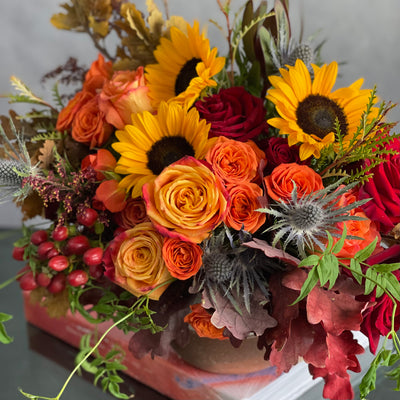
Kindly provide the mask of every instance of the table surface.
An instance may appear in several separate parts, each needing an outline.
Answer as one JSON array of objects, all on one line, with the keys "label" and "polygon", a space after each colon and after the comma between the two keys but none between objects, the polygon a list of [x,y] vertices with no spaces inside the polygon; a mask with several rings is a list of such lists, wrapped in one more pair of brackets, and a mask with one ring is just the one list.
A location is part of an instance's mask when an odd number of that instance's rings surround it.
[{"label": "table surface", "polygon": [[[25,399],[18,391],[18,387],[31,394],[53,397],[57,395],[70,372],[74,366],[74,360],[77,350],[57,339],[26,323],[23,316],[23,310],[22,297],[18,284],[14,283],[0,290],[0,311],[15,316],[12,320],[5,323],[8,334],[14,338],[13,344],[1,345],[1,371],[0,375],[1,399]],[[92,385],[92,377],[86,375],[80,376],[76,375],[72,379],[61,398],[65,400],[78,400],[85,399],[108,400],[115,398]],[[12,243],[19,238],[19,231],[0,231],[0,284],[16,274],[23,264],[12,259],[11,255]],[[167,398],[126,376],[122,389],[126,393],[135,393],[134,400],[168,400]],[[377,390],[371,393],[368,400],[376,400],[380,399],[391,400],[400,399],[400,394],[391,390],[394,386],[393,382],[386,381],[382,382],[382,370],[377,383]],[[322,399],[321,385],[318,385],[300,399],[305,400],[318,400]],[[356,399],[360,397],[356,395]]]}]

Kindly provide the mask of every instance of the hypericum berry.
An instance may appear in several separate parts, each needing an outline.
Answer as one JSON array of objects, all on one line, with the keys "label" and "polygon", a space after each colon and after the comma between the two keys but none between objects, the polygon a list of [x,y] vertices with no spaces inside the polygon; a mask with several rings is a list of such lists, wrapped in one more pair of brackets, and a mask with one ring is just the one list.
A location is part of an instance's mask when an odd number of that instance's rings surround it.
[{"label": "hypericum berry", "polygon": [[28,291],[36,289],[38,286],[38,284],[37,284],[34,276],[32,271],[29,271],[26,273],[20,278],[19,283],[21,289],[24,290]]},{"label": "hypericum berry", "polygon": [[59,272],[65,270],[69,265],[69,261],[67,257],[63,255],[58,255],[56,256],[51,258],[48,263],[48,266],[52,269]]},{"label": "hypericum berry", "polygon": [[87,208],[77,215],[77,221],[81,224],[87,227],[90,227],[94,225],[98,218],[98,212],[91,208]]},{"label": "hypericum berry", "polygon": [[25,247],[14,247],[12,252],[12,256],[15,260],[19,261],[23,261],[24,259],[24,255]]},{"label": "hypericum berry", "polygon": [[53,258],[54,257],[58,255],[59,255],[59,251],[58,249],[54,247],[54,248],[50,250],[47,254],[47,259]]},{"label": "hypericum berry", "polygon": [[89,268],[89,273],[92,278],[97,280],[99,279],[103,276],[104,272],[104,267],[100,264],[96,265],[90,265]]},{"label": "hypericum berry", "polygon": [[63,241],[67,239],[69,235],[68,228],[65,226],[57,226],[52,232],[51,237],[56,241]]},{"label": "hypericum berry", "polygon": [[25,266],[18,271],[17,276],[20,276],[17,279],[17,281],[20,281],[22,277],[26,272],[31,270],[30,266],[28,265],[30,264],[26,264]]},{"label": "hypericum berry", "polygon": [[51,293],[55,294],[60,292],[64,290],[66,286],[66,277],[64,273],[60,272],[58,274],[53,277],[49,285],[47,286],[47,290]]},{"label": "hypericum berry", "polygon": [[48,236],[47,232],[44,230],[39,230],[32,233],[30,239],[32,244],[39,246],[41,243],[47,240]]},{"label": "hypericum berry", "polygon": [[69,255],[82,255],[90,248],[90,244],[88,239],[86,236],[82,235],[78,235],[68,240],[65,250],[65,253]]},{"label": "hypericum berry", "polygon": [[87,283],[88,279],[88,275],[86,271],[77,269],[71,272],[67,275],[67,281],[71,286],[76,287],[81,286]]},{"label": "hypericum berry", "polygon": [[83,255],[83,261],[87,266],[97,265],[101,264],[103,255],[103,249],[100,247],[96,247],[86,250],[86,251]]},{"label": "hypericum berry", "polygon": [[37,249],[37,253],[38,257],[40,260],[44,260],[50,258],[49,256],[49,252],[55,248],[54,244],[53,242],[45,241],[40,244]]},{"label": "hypericum berry", "polygon": [[50,283],[52,279],[53,278],[49,275],[43,272],[40,272],[36,277],[36,281],[39,286],[43,287],[47,287]]}]

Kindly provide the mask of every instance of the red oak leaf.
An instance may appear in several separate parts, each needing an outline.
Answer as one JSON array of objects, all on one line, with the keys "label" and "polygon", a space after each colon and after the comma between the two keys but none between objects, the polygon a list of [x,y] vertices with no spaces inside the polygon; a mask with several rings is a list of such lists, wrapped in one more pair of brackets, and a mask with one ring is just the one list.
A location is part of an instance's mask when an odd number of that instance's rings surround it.
[{"label": "red oak leaf", "polygon": [[357,291],[354,286],[353,282],[351,278],[339,277],[338,283],[331,291],[317,286],[311,291],[307,297],[307,315],[308,321],[312,324],[322,323],[326,332],[331,333],[336,336],[341,334],[344,330],[360,330],[360,325],[363,319],[362,312],[366,305],[366,302],[357,301],[355,298]]},{"label": "red oak leaf", "polygon": [[270,361],[272,365],[276,366],[278,375],[284,372],[288,372],[292,366],[296,364],[303,355],[308,353],[314,342],[314,328],[306,321],[305,317],[301,316],[298,318],[291,321],[290,328],[290,334],[285,344],[281,349],[277,349],[276,344],[273,344],[270,356]]},{"label": "red oak leaf", "polygon": [[216,308],[211,318],[212,324],[218,328],[222,328],[226,327],[235,338],[242,340],[246,338],[251,334],[262,335],[267,328],[271,328],[277,326],[277,321],[264,308],[262,304],[266,299],[264,294],[259,290],[255,290],[252,295],[250,306],[250,313],[245,309],[243,302],[237,302],[241,312],[240,315],[234,307],[229,299],[217,293],[213,302],[209,299],[204,290],[203,295],[203,308]]},{"label": "red oak leaf", "polygon": [[360,354],[364,352],[363,347],[358,344],[350,331],[344,331],[341,335],[337,336],[328,333],[326,340],[328,351],[328,356],[326,359],[324,368],[319,368],[313,365],[309,365],[309,369],[314,378],[321,377],[325,380],[325,384],[323,392],[323,396],[332,400],[347,400],[353,398],[354,394],[351,385],[348,370],[356,372],[360,372],[361,368],[355,354]]},{"label": "red oak leaf", "polygon": [[279,273],[272,275],[269,284],[269,289],[271,293],[272,316],[277,322],[277,326],[268,332],[268,336],[270,344],[275,340],[274,344],[276,349],[279,350],[283,347],[290,333],[290,325],[292,320],[298,317],[299,313],[299,304],[291,305],[296,299],[298,297],[298,293],[282,285],[282,281],[286,275],[278,274]]},{"label": "red oak leaf", "polygon": [[243,243],[243,247],[244,246],[256,249],[263,251],[266,256],[270,258],[277,258],[289,265],[296,266],[300,263],[300,260],[294,257],[282,250],[277,248],[273,247],[266,242],[254,237],[252,241]]}]

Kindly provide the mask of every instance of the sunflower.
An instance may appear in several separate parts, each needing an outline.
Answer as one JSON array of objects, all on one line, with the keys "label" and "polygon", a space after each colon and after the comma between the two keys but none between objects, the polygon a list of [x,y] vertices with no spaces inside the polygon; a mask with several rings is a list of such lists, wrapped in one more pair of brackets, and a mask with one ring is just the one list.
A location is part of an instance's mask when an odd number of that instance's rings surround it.
[{"label": "sunflower", "polygon": [[114,172],[125,176],[118,185],[128,191],[132,188],[132,198],[142,196],[141,188],[145,183],[152,180],[161,173],[164,168],[185,156],[190,156],[200,159],[204,157],[209,147],[214,143],[215,139],[207,139],[210,126],[206,121],[200,118],[198,111],[194,108],[188,110],[176,103],[161,102],[156,116],[147,111],[132,115],[132,125],[126,125],[124,129],[116,132],[117,142],[113,144],[114,150],[121,154]]},{"label": "sunflower", "polygon": [[158,107],[160,101],[168,101],[172,99],[187,106],[191,106],[205,88],[216,86],[216,82],[210,78],[221,71],[225,64],[225,58],[221,57],[217,57],[217,48],[210,49],[209,40],[199,33],[199,22],[195,21],[193,28],[188,24],[187,27],[187,35],[176,27],[172,27],[170,31],[170,39],[165,38],[161,38],[160,43],[154,53],[157,63],[146,66],[146,78],[149,89],[149,95],[152,100],[154,108]]},{"label": "sunflower", "polygon": [[[332,92],[337,76],[338,64],[334,62],[319,67],[313,64],[314,77],[313,82],[309,71],[302,60],[297,60],[294,66],[289,66],[285,69],[280,69],[281,76],[270,76],[269,79],[273,87],[268,92],[266,98],[275,104],[279,117],[269,119],[268,123],[272,126],[278,128],[281,134],[287,134],[289,146],[300,143],[300,157],[302,161],[312,155],[316,158],[320,157],[321,150],[335,142],[336,121],[338,121],[341,134],[344,138],[344,142],[349,141],[356,132],[362,116],[373,92],[368,89],[361,90],[363,79],[358,80],[346,88],[342,88]],[[370,118],[377,115],[377,108],[373,108]]]}]

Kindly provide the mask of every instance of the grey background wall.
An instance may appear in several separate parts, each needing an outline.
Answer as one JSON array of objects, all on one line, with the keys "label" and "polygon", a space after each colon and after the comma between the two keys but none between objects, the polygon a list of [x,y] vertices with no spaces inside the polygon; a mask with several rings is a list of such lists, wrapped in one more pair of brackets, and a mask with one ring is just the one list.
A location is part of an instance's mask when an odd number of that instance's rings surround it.
[{"label": "grey background wall", "polygon": [[[400,45],[400,0],[291,0],[291,11],[294,34],[300,32],[300,20],[304,21],[305,28],[304,37],[319,32],[318,39],[327,39],[322,54],[325,62],[329,62],[335,60],[345,62],[340,68],[340,76],[336,86],[344,86],[363,76],[365,80],[364,87],[371,87],[377,84],[379,97],[388,101],[400,102]],[[80,63],[88,66],[97,56],[97,52],[86,35],[56,30],[49,22],[51,16],[62,9],[58,6],[64,1],[60,0],[2,0],[0,8],[0,52],[1,56],[0,79],[0,95],[11,91],[9,79],[11,75],[17,76],[39,95],[51,100],[49,89],[40,84],[40,78],[47,72],[64,63],[70,55],[79,59]],[[204,23],[209,18],[215,19],[223,26],[223,20],[217,6],[216,0],[169,0],[170,14],[181,15],[191,22],[195,17]],[[0,205],[0,227],[20,226],[20,218],[18,210],[12,204]],[[221,34],[212,24],[208,30],[212,44],[224,50],[224,40]],[[0,114],[7,114],[10,106],[5,99],[0,99]],[[389,114],[391,120],[400,120],[400,106]],[[236,10],[240,5],[244,4],[245,0],[232,0],[232,9]],[[138,8],[145,10],[145,0],[136,0]],[[18,107],[12,107],[18,111]]]}]

